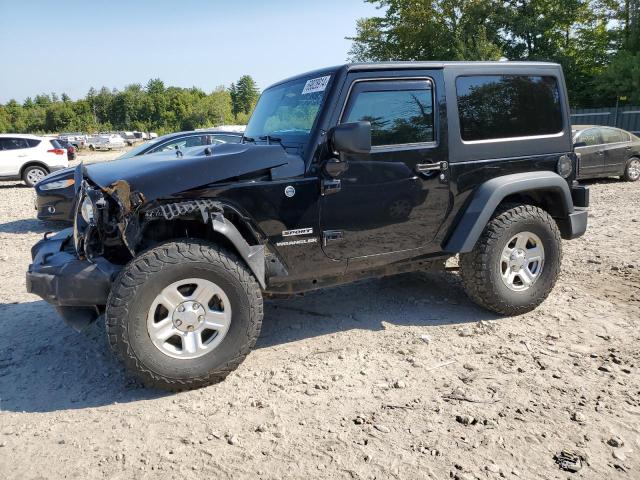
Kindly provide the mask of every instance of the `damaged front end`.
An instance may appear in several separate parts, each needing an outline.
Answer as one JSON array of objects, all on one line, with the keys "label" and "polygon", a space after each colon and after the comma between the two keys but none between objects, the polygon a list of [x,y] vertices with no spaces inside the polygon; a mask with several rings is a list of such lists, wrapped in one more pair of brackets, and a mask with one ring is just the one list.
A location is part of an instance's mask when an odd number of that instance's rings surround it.
[{"label": "damaged front end", "polygon": [[77,330],[81,330],[94,321],[104,310],[112,283],[124,264],[135,254],[130,242],[135,233],[135,222],[129,222],[135,216],[134,212],[143,202],[138,195],[132,195],[125,182],[118,182],[104,191],[91,184],[85,177],[83,166],[79,165],[76,170],[76,195],[74,203],[74,225],[53,235],[47,235],[32,248],[32,263],[29,267],[26,278],[27,291],[36,294],[54,306],[64,320]]},{"label": "damaged front end", "polygon": [[[162,241],[173,238],[191,237],[211,240],[223,237],[245,261],[262,287],[265,288],[265,247],[257,241],[250,245],[227,215],[242,216],[238,211],[214,198],[180,199],[168,195],[164,200],[153,196],[151,202],[130,179],[119,179],[107,184],[97,181],[81,163],[75,170],[76,193],[73,207],[74,217],[73,226],[54,235],[46,236],[32,248],[33,261],[27,272],[27,290],[54,305],[64,320],[77,330],[81,330],[95,320],[105,309],[112,284],[123,267],[140,252]],[[188,185],[194,189],[198,185]]]}]

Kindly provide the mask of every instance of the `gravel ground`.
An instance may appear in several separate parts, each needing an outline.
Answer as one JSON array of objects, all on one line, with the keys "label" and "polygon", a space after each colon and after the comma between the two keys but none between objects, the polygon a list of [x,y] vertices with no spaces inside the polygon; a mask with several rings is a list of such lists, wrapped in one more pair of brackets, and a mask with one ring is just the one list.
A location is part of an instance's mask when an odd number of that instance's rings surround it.
[{"label": "gravel ground", "polygon": [[[408,274],[329,289],[290,300],[266,301],[262,335],[254,352],[224,383],[197,391],[169,394],[146,390],[126,376],[107,348],[102,322],[79,334],[66,327],[48,304],[25,292],[24,279],[30,248],[50,227],[34,219],[33,191],[15,182],[0,183],[0,322],[0,479],[60,478],[181,478],[348,478],[567,479],[640,479],[640,246],[640,186],[611,180],[593,183],[589,230],[583,238],[566,243],[562,275],[551,297],[536,311],[519,317],[499,318],[476,307],[464,296],[457,275]],[[564,451],[575,474],[561,469],[555,459]],[[98,154],[84,159],[108,159],[115,154]]]}]

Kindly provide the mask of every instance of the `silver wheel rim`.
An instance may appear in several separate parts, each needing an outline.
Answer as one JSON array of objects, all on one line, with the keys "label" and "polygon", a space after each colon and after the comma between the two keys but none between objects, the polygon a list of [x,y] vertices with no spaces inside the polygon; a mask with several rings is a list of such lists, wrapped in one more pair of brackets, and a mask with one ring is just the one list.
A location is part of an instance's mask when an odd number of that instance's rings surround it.
[{"label": "silver wheel rim", "polygon": [[635,159],[630,161],[628,168],[628,177],[632,180],[637,180],[640,176],[640,160]]},{"label": "silver wheel rim", "polygon": [[511,238],[505,246],[502,252],[499,265],[501,277],[504,284],[510,289],[514,291],[525,291],[532,287],[541,275],[543,269],[545,256],[543,244],[538,236],[530,232],[520,232]]},{"label": "silver wheel rim", "polygon": [[34,184],[38,182],[43,179],[46,175],[46,171],[45,173],[43,169],[34,168],[36,169],[32,169],[27,172],[27,178],[30,183]]},{"label": "silver wheel rim", "polygon": [[163,289],[153,302],[149,310],[147,321],[148,334],[154,345],[165,355],[179,359],[192,359],[200,357],[214,350],[223,340],[229,330],[232,312],[228,297],[220,287],[211,281],[199,278],[189,278],[172,283]]}]

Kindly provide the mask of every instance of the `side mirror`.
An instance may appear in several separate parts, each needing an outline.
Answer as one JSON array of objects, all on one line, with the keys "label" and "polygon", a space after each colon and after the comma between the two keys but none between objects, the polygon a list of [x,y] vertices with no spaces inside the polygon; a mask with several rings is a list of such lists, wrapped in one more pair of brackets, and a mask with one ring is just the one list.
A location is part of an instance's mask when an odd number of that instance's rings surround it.
[{"label": "side mirror", "polygon": [[362,122],[345,123],[337,125],[331,133],[330,140],[331,148],[335,151],[342,153],[362,154],[369,153],[371,149],[371,124],[367,121],[360,121]]},{"label": "side mirror", "polygon": [[587,145],[587,143],[583,141],[580,141],[573,144],[573,146],[574,150],[575,148],[586,147]]}]

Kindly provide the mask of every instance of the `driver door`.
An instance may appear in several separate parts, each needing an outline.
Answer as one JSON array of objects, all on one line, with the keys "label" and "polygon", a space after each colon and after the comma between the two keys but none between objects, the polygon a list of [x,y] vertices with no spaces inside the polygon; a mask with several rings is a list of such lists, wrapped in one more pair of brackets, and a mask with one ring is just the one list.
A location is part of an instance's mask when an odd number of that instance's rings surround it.
[{"label": "driver door", "polygon": [[347,163],[347,170],[338,180],[338,187],[324,193],[321,202],[321,228],[323,232],[323,248],[326,255],[333,259],[346,259],[414,249],[426,246],[432,241],[447,213],[449,204],[448,172],[439,170],[440,161],[447,161],[447,151],[439,135],[438,125],[436,79],[439,72],[431,72],[419,78],[391,78],[376,80],[349,79],[350,87],[338,123],[370,121],[372,129],[372,150],[366,154],[343,154],[341,159]]}]

